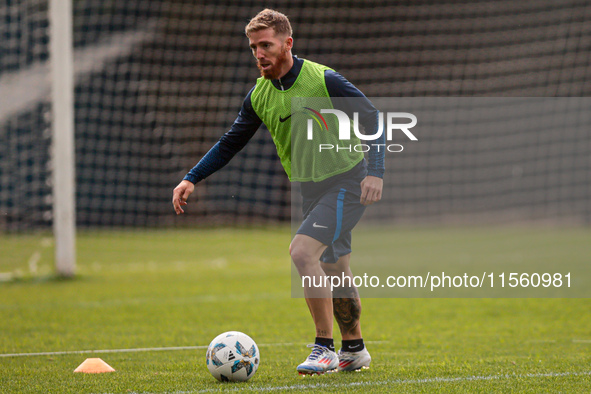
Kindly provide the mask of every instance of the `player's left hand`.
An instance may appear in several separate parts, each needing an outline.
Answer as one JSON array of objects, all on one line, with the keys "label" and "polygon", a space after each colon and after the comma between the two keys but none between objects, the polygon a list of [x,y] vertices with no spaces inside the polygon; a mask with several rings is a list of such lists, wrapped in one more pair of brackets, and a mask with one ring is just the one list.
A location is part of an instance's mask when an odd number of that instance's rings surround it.
[{"label": "player's left hand", "polygon": [[366,206],[370,205],[381,200],[382,195],[383,183],[383,179],[373,176],[367,176],[361,183],[361,194],[360,203]]}]

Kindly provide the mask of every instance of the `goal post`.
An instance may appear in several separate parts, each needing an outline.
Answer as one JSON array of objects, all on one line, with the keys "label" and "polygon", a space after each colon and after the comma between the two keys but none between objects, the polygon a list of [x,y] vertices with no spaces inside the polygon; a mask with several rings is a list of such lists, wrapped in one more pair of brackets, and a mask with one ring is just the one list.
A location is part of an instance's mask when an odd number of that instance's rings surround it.
[{"label": "goal post", "polygon": [[76,224],[75,211],[75,156],[74,121],[74,84],[72,7],[71,0],[49,0],[50,57],[51,94],[52,114],[52,145],[51,154],[53,167],[52,178],[53,229],[54,233],[56,270],[59,275],[65,277],[72,277],[75,273],[76,258],[75,245]]}]

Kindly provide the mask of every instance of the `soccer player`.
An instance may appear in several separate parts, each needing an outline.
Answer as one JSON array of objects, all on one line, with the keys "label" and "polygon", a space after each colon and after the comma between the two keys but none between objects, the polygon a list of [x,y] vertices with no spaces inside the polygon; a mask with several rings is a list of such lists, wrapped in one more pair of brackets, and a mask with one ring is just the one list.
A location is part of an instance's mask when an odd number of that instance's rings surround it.
[{"label": "soccer player", "polygon": [[[291,120],[291,97],[324,97],[334,102],[341,98],[355,97],[359,100],[354,109],[366,131],[376,132],[378,112],[367,98],[340,74],[325,66],[292,55],[293,40],[290,22],[284,14],[267,8],[253,18],[246,27],[245,32],[261,75],[246,97],[237,118],[231,127],[174,189],[172,203],[177,214],[181,214],[196,184],[224,166],[244,147],[263,122],[272,134],[282,164],[291,180],[300,182],[303,201],[304,219],[289,248],[291,258],[300,275],[318,279],[326,276],[353,277],[349,266],[351,251],[351,231],[363,214],[365,207],[381,199],[384,168],[384,150],[369,150],[368,163],[361,152],[334,152],[317,160],[311,160],[303,175],[292,174],[292,159]],[[350,371],[370,366],[371,358],[364,344],[360,324],[361,306],[358,291],[351,283],[332,290],[328,287],[315,287],[309,284],[304,286],[304,295],[316,329],[315,341],[310,356],[296,368],[300,374],[320,374],[332,370]],[[337,356],[333,340],[333,314],[339,326],[342,338],[342,347]],[[342,110],[351,112],[345,101]],[[383,138],[374,143],[384,143]]]}]

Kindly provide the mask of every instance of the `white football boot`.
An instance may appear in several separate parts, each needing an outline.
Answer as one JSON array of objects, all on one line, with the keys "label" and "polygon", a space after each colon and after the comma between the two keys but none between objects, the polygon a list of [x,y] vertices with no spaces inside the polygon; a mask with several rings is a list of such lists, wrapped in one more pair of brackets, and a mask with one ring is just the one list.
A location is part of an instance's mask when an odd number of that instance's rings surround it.
[{"label": "white football boot", "polygon": [[297,372],[301,375],[305,375],[322,374],[326,372],[336,371],[339,361],[337,354],[326,347],[314,344],[307,346],[313,348],[311,353],[304,362],[297,367]]},{"label": "white football boot", "polygon": [[371,357],[369,353],[365,347],[363,350],[356,352],[345,352],[340,349],[338,354],[339,360],[338,371],[354,371],[369,368],[371,361]]}]

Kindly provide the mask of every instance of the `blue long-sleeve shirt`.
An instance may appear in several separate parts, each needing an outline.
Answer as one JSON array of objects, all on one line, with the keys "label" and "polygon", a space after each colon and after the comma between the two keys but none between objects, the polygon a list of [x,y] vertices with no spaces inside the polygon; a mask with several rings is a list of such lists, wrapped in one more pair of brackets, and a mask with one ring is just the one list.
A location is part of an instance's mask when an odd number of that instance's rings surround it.
[{"label": "blue long-sleeve shirt", "polygon": [[[231,127],[184,178],[193,183],[199,182],[223,167],[244,147],[263,123],[252,107],[251,96],[254,86],[246,96],[238,116]],[[325,81],[328,92],[336,107],[349,114],[355,111],[359,113],[359,120],[366,130],[372,130],[371,134],[376,133],[378,122],[378,111],[366,97],[356,87],[335,71],[327,70],[325,74]],[[278,89],[287,90],[294,84],[302,68],[303,60],[293,55],[294,64],[287,74],[280,79],[272,80],[273,85]],[[368,154],[368,175],[382,178],[385,170],[384,159],[384,150],[371,149]],[[365,100],[355,100],[355,107],[351,108],[351,101],[345,100],[335,103],[335,99],[341,97],[352,97],[365,98]],[[384,132],[375,142],[377,144],[385,144]]]}]

